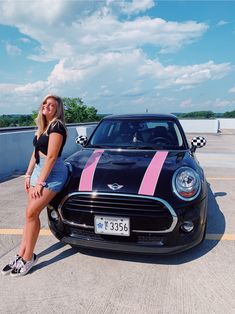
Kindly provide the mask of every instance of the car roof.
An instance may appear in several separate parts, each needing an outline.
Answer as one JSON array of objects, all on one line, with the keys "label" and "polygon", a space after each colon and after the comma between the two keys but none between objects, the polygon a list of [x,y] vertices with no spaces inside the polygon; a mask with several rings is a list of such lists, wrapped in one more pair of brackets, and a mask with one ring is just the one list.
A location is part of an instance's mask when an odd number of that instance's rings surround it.
[{"label": "car roof", "polygon": [[166,120],[174,120],[174,121],[178,120],[177,117],[171,114],[123,114],[121,115],[110,115],[103,118],[103,120],[107,120],[124,119],[141,119],[145,120],[152,119],[161,120],[159,119]]}]

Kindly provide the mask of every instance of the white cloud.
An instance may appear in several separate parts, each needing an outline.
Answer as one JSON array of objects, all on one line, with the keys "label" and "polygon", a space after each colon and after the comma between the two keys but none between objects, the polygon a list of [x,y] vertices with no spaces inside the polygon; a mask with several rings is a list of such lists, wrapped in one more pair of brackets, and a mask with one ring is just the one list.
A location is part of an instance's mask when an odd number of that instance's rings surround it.
[{"label": "white cloud", "polygon": [[226,110],[228,111],[233,110],[233,108],[235,104],[235,100],[230,99],[214,98],[216,99],[211,98],[211,99],[204,101],[199,101],[201,102],[195,101],[196,102],[192,105],[195,109],[196,110],[210,110],[216,112],[221,112]]},{"label": "white cloud", "polygon": [[186,108],[190,108],[194,107],[193,102],[192,104],[192,99],[185,99],[187,100],[183,100],[180,104],[180,107],[184,109]]},{"label": "white cloud", "polygon": [[[124,112],[128,110],[138,112],[142,110],[146,106],[154,112],[160,105],[164,106],[164,111],[169,110],[177,111],[174,108],[177,102],[169,93],[170,88],[177,89],[197,86],[209,80],[222,78],[230,69],[230,64],[216,64],[211,61],[207,63],[190,66],[164,66],[159,62],[146,59],[145,54],[139,49],[131,51],[102,53],[94,55],[79,55],[75,58],[65,58],[60,60],[55,66],[53,70],[45,81],[39,81],[25,85],[9,86],[9,88],[5,85],[1,88],[12,94],[18,95],[18,98],[29,97],[33,99],[43,98],[44,95],[50,93],[57,93],[64,96],[75,97],[85,97],[86,103],[94,105],[100,112]],[[193,101],[189,98],[180,102],[180,107],[186,109],[194,106]],[[168,96],[162,95],[156,92],[160,87],[162,92],[166,88]],[[210,106],[221,106],[222,102],[217,101]],[[162,111],[158,108],[158,112]]]},{"label": "white cloud", "polygon": [[147,44],[151,44],[163,52],[179,50],[183,46],[189,44],[201,36],[207,30],[206,24],[193,22],[182,23],[168,22],[158,18],[154,19],[147,17],[139,18],[133,21],[120,22],[114,16],[107,16],[103,18],[94,15],[85,19],[80,23],[74,22],[72,28],[64,26],[53,29],[49,32],[43,32],[37,29],[22,27],[23,32],[41,42],[41,53],[30,57],[38,61],[45,61],[83,54],[96,54],[101,52],[118,51],[123,51],[137,48]]},{"label": "white cloud", "polygon": [[16,84],[0,84],[0,92],[1,96],[0,101],[0,114],[17,114],[15,113],[27,114],[32,113],[33,110],[37,110],[40,102],[42,98],[42,94],[40,94],[41,90],[37,90],[36,86],[30,90],[29,85],[35,85],[33,84],[28,84],[24,85]]},{"label": "white cloud", "polygon": [[[93,55],[84,55],[77,58],[62,59],[54,68],[48,79],[52,87],[63,84],[77,84],[80,86],[90,85],[94,86],[93,80],[97,80],[99,84],[95,83],[96,86],[107,85],[107,82],[115,81],[116,85],[111,87],[118,91],[118,86],[123,86],[119,92],[121,96],[137,96],[145,94],[153,88],[158,89],[165,89],[174,88],[175,90],[192,88],[208,81],[221,79],[231,71],[231,65],[228,63],[215,64],[212,60],[206,63],[187,66],[181,66],[171,65],[165,66],[158,61],[154,61],[146,58],[142,51],[137,49],[129,52],[112,52]],[[107,89],[111,90],[109,86]]]},{"label": "white cloud", "polygon": [[223,26],[228,24],[229,22],[222,20],[220,20],[217,24],[217,26]]},{"label": "white cloud", "polygon": [[[39,1],[0,1],[0,23],[17,27],[22,34],[20,41],[24,43],[30,38],[39,43],[36,52],[28,57],[39,62],[54,60],[56,64],[50,74],[42,80],[34,81],[22,85],[6,84],[0,84],[0,94],[20,108],[30,104],[30,109],[39,104],[44,95],[48,93],[58,93],[63,96],[74,97],[84,97],[86,103],[93,105],[101,112],[112,112],[116,113],[130,111],[140,112],[147,107],[152,112],[175,111],[176,102],[183,108],[191,108],[196,102],[187,95],[185,100],[178,101],[171,95],[176,91],[187,90],[208,81],[222,79],[231,69],[231,65],[227,63],[216,64],[212,61],[198,64],[181,66],[173,64],[165,66],[160,60],[151,60],[141,49],[146,45],[150,45],[155,51],[155,56],[162,57],[158,53],[174,52],[200,39],[209,27],[206,23],[194,21],[174,22],[146,16],[124,20],[120,20],[116,11],[118,6],[128,14],[134,14],[145,11],[154,5],[153,0],[133,1],[84,1],[43,0]],[[218,99],[216,104],[223,104]],[[229,91],[234,92],[233,88]]]},{"label": "white cloud", "polygon": [[230,106],[234,106],[235,104],[235,100],[227,100],[218,98],[216,99],[215,100],[212,105],[215,108],[225,108]]},{"label": "white cloud", "polygon": [[102,8],[105,4],[105,0],[93,1],[81,0],[77,1],[55,0],[27,1],[29,0],[14,1],[10,0],[0,0],[0,20],[4,23],[9,23],[18,25],[32,25],[43,28],[49,26],[54,27],[61,24],[67,24],[71,25],[73,21],[81,17],[87,16],[95,12],[100,8]]},{"label": "white cloud", "polygon": [[230,93],[235,93],[235,86],[230,89],[229,90]]},{"label": "white cloud", "polygon": [[130,14],[137,14],[141,12],[143,12],[155,6],[155,4],[153,0],[132,0],[132,2],[124,2],[120,4],[120,5],[122,9],[123,13]]},{"label": "white cloud", "polygon": [[0,91],[1,95],[5,94],[9,94],[16,88],[20,86],[21,85],[15,84],[2,84],[4,83],[0,84]]},{"label": "white cloud", "polygon": [[[27,5],[23,6],[22,1],[18,2],[4,1],[0,1],[0,20],[2,24],[14,25],[19,28],[20,32],[32,38],[40,43],[41,47],[40,53],[30,57],[38,61],[43,61],[56,60],[73,55],[84,53],[96,53],[102,51],[118,51],[140,47],[146,44],[150,44],[164,52],[173,52],[188,44],[198,39],[204,34],[208,27],[205,23],[198,23],[194,21],[180,22],[173,22],[164,20],[160,18],[141,17],[131,20],[121,21],[110,11],[106,11],[106,14],[102,13],[102,5],[104,5],[104,1],[93,1],[89,2],[83,1],[63,1],[61,0],[49,2],[45,1],[27,2]],[[152,1],[139,1],[138,5],[142,5],[146,7],[152,3]],[[137,5],[135,1],[131,5]],[[43,12],[43,14],[38,14],[38,12]],[[112,7],[112,1],[109,6]]]},{"label": "white cloud", "polygon": [[139,67],[139,74],[145,76],[151,76],[159,81],[158,89],[159,88],[179,87],[183,88],[192,87],[202,83],[209,80],[215,80],[223,78],[227,74],[231,71],[232,67],[229,63],[216,64],[212,61],[203,64],[199,64],[186,66],[181,66],[171,65],[164,67],[159,61],[146,60],[145,64]]},{"label": "white cloud", "polygon": [[137,98],[133,100],[133,105],[146,105],[146,98],[142,96],[141,97],[137,97]]},{"label": "white cloud", "polygon": [[19,41],[25,43],[29,43],[30,41],[31,40],[25,37],[23,37],[19,39]]},{"label": "white cloud", "polygon": [[111,91],[108,89],[101,89],[101,91],[97,93],[97,95],[99,98],[106,97],[113,97],[114,96],[112,91]]},{"label": "white cloud", "polygon": [[128,96],[126,97],[130,96],[130,97],[143,95],[145,92],[142,88],[135,86],[134,88],[128,89],[124,91],[123,91],[121,95],[124,96]]},{"label": "white cloud", "polygon": [[235,100],[217,98],[198,102],[198,100],[194,100],[190,98],[183,100],[180,104],[180,108],[185,112],[205,110],[210,110],[216,112],[220,112],[233,110],[233,108],[235,104]]},{"label": "white cloud", "polygon": [[7,52],[10,56],[16,56],[20,55],[22,51],[21,50],[20,48],[15,45],[8,43],[6,43],[5,46],[5,48]]},{"label": "white cloud", "polygon": [[37,94],[38,92],[42,93],[41,92],[48,88],[49,84],[48,85],[48,81],[37,81],[37,82],[25,84],[26,85],[22,85],[15,87],[14,92],[18,94],[22,94],[33,95]]}]

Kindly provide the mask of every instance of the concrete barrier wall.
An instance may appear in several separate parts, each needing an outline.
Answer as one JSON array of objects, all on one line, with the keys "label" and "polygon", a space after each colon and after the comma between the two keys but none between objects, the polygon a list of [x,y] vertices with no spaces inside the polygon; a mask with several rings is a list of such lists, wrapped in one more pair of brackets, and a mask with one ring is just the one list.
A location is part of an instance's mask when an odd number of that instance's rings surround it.
[{"label": "concrete barrier wall", "polygon": [[[0,180],[1,180],[15,174],[23,173],[26,169],[33,150],[32,142],[35,131],[16,131],[18,132],[0,133]],[[184,119],[179,121],[186,133],[217,133],[219,128],[222,129],[228,129],[230,128],[235,129],[235,119],[228,119],[206,120],[201,119],[199,120],[188,120]],[[97,123],[90,125],[84,125],[68,127],[68,138],[62,156],[65,158],[77,151],[79,148],[74,139],[79,135],[85,135],[89,137],[93,131]]]},{"label": "concrete barrier wall", "polygon": [[77,136],[84,135],[82,136],[87,136],[87,138],[89,138],[97,125],[97,122],[96,124],[87,126],[77,126],[76,128],[77,132]]},{"label": "concrete barrier wall", "polygon": [[[32,143],[35,131],[17,131],[19,132],[4,133],[0,135],[0,180],[1,180],[14,174],[21,173],[25,172],[26,169],[33,150],[33,145]],[[68,136],[63,152],[62,157],[66,158],[67,157],[75,152],[79,149],[77,144],[75,143],[75,139],[77,135],[76,127],[68,127]]]},{"label": "concrete barrier wall", "polygon": [[186,119],[180,119],[180,122],[183,128],[186,133],[218,133],[219,125],[219,121],[215,119],[211,120],[199,119],[192,120]]},{"label": "concrete barrier wall", "polygon": [[222,129],[235,129],[235,119],[231,118],[221,118],[217,119],[219,122],[219,128]]}]

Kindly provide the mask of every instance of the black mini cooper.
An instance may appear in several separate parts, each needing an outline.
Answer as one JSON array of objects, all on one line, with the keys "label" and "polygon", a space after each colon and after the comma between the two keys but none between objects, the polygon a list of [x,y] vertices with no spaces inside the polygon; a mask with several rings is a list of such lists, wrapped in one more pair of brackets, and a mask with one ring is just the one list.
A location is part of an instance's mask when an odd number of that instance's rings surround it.
[{"label": "black mini cooper", "polygon": [[172,115],[145,114],[147,115],[123,115],[109,116],[103,119],[97,126],[89,139],[82,135],[77,138],[80,150],[68,158],[66,162],[70,170],[70,177],[62,192],[55,197],[48,207],[49,226],[54,235],[62,242],[81,247],[126,252],[167,254],[179,252],[190,248],[202,242],[206,234],[207,211],[207,183],[202,169],[195,156],[195,148],[205,146],[206,140],[202,137],[194,137],[189,148],[185,134],[177,118]]}]

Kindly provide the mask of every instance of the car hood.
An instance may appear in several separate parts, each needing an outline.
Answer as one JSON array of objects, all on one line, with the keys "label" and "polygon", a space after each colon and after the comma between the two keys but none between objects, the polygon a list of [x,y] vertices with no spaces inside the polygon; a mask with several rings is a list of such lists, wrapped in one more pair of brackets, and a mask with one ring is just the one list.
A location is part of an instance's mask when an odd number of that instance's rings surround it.
[{"label": "car hood", "polygon": [[190,151],[163,151],[141,150],[127,150],[122,149],[116,150],[84,148],[66,160],[72,165],[72,178],[70,184],[71,191],[99,192],[118,193],[145,195],[166,198],[170,196],[175,197],[172,191],[172,176],[176,169],[183,166],[189,166],[195,169],[198,167],[197,163],[194,159]]}]

